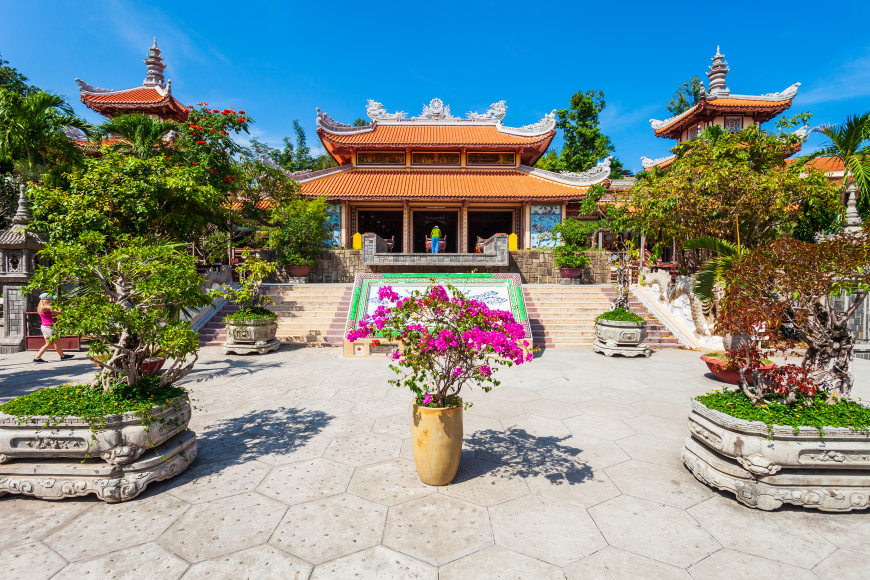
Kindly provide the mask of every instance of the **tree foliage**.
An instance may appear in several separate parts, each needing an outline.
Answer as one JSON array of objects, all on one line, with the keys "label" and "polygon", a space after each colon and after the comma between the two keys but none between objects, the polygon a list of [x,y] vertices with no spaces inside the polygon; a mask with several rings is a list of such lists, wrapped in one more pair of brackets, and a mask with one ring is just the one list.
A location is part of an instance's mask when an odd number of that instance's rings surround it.
[{"label": "tree foliage", "polygon": [[283,150],[272,147],[253,138],[249,150],[248,157],[258,158],[263,154],[279,166],[291,172],[310,170],[318,170],[333,167],[337,165],[333,158],[325,153],[317,156],[313,156],[307,144],[307,138],[304,129],[298,120],[293,120],[293,127],[295,135],[295,145],[288,136],[283,139],[284,146]]},{"label": "tree foliage", "polygon": [[822,172],[810,169],[802,179],[799,169],[787,167],[785,157],[801,143],[801,137],[784,134],[767,134],[754,125],[733,134],[716,127],[706,130],[699,139],[678,144],[674,149],[677,160],[665,172],[643,172],[634,188],[619,197],[609,213],[617,230],[643,232],[649,238],[667,241],[674,239],[680,248],[689,240],[704,237],[721,238],[752,248],[792,232],[803,218],[806,207],[839,215],[843,211],[837,191]]},{"label": "tree foliage", "polygon": [[703,86],[698,76],[693,76],[687,81],[681,84],[668,104],[667,107],[668,112],[673,116],[679,115],[687,111],[692,107],[698,104]]},{"label": "tree foliage", "polygon": [[[843,193],[853,180],[859,188],[865,207],[870,200],[870,111],[860,115],[852,115],[847,117],[844,122],[838,125],[824,125],[816,128],[812,131],[823,134],[828,140],[820,149],[810,155],[800,159],[799,166],[805,166],[807,162],[819,157],[832,157],[842,162],[847,173],[843,183]],[[843,199],[843,204],[848,200]]]},{"label": "tree foliage", "polygon": [[[582,172],[590,169],[598,163],[615,152],[615,147],[610,138],[601,132],[599,116],[605,107],[604,94],[600,91],[591,90],[585,92],[579,91],[570,97],[569,108],[557,110],[557,127],[563,131],[564,144],[561,150],[552,149],[536,163],[536,167],[552,171]],[[622,163],[614,157],[611,161],[611,177],[619,177],[622,172]]]},{"label": "tree foliage", "polygon": [[143,159],[159,155],[169,155],[167,137],[172,131],[178,131],[180,125],[174,121],[168,121],[142,114],[129,114],[118,116],[102,124],[99,128],[100,137],[104,139],[111,135],[115,135],[124,139],[111,146],[113,150],[122,152]]},{"label": "tree foliage", "polygon": [[19,72],[13,67],[8,66],[10,62],[0,58],[0,89],[4,89],[17,94],[23,96],[30,92],[39,91],[37,87],[28,84],[28,78]]}]

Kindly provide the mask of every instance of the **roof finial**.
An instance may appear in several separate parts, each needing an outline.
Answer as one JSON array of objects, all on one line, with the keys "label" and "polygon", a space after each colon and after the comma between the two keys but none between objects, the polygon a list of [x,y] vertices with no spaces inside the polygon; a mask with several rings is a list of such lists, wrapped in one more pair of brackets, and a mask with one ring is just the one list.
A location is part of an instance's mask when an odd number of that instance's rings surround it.
[{"label": "roof finial", "polygon": [[150,49],[147,58],[144,62],[147,66],[147,73],[146,78],[143,84],[147,86],[157,85],[164,86],[164,77],[163,72],[166,68],[163,62],[163,58],[160,56],[161,52],[157,45],[155,36],[153,45]]},{"label": "roof finial", "polygon": [[711,71],[706,74],[711,82],[707,91],[707,96],[718,97],[727,97],[730,93],[730,89],[727,88],[725,79],[726,75],[730,70],[727,61],[724,60],[724,55],[720,53],[720,48],[717,44],[717,50],[716,54],[713,58],[713,64],[709,67]]},{"label": "roof finial", "polygon": [[845,233],[856,233],[862,231],[862,221],[857,210],[857,204],[858,190],[856,185],[853,181],[847,188],[847,207],[845,224],[842,230]]},{"label": "roof finial", "polygon": [[25,183],[19,186],[19,192],[18,206],[16,212],[13,217],[12,222],[13,224],[22,226],[30,224],[33,220],[33,218],[29,208],[29,201],[25,193],[26,189]]}]

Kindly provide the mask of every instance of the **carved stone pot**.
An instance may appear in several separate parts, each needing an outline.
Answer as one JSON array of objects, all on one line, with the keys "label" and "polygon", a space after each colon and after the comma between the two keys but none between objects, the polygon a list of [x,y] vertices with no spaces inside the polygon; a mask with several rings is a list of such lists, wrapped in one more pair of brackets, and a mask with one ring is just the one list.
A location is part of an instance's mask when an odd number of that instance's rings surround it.
[{"label": "carved stone pot", "polygon": [[739,419],[708,408],[694,399],[688,423],[692,436],[686,439],[681,459],[698,479],[709,486],[734,493],[737,500],[753,508],[772,511],[785,503],[827,511],[848,511],[870,507],[870,432],[844,428],[824,427],[823,438],[815,427],[801,427],[796,431],[790,426],[774,426],[771,434],[764,423]]},{"label": "carved stone pot", "polygon": [[7,463],[19,459],[84,458],[100,458],[111,465],[122,465],[132,462],[153,446],[159,445],[186,429],[191,417],[191,406],[188,400],[180,404],[153,408],[151,412],[153,421],[143,425],[143,419],[132,412],[107,416],[105,427],[95,432],[91,430],[90,422],[72,415],[53,427],[51,417],[37,416],[19,424],[17,417],[0,414],[0,463]]},{"label": "carved stone pot", "polygon": [[594,351],[604,354],[609,357],[615,354],[626,356],[650,356],[652,352],[647,345],[643,343],[647,330],[647,322],[616,321],[597,319],[596,324],[596,338],[592,345]]},{"label": "carved stone pot", "polygon": [[276,338],[278,324],[276,318],[269,319],[259,319],[227,322],[226,329],[228,339],[223,346],[224,355],[233,352],[240,354],[256,353],[263,354],[280,348],[280,343]]}]

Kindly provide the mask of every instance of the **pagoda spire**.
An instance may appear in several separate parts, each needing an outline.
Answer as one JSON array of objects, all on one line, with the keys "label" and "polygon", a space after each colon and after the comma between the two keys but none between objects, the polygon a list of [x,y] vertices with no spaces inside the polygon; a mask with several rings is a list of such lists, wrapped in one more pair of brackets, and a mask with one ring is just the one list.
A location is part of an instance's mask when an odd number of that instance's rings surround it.
[{"label": "pagoda spire", "polygon": [[13,217],[12,223],[18,226],[25,226],[30,224],[33,220],[33,218],[29,208],[29,201],[26,194],[26,186],[22,183],[19,187],[19,191],[18,206],[16,212]]},{"label": "pagoda spire", "polygon": [[161,52],[157,45],[155,36],[153,44],[149,51],[147,58],[144,62],[147,66],[147,74],[144,83],[145,86],[153,86],[155,85],[164,86],[164,76],[163,72],[166,67],[163,63],[163,58],[160,56]]},{"label": "pagoda spire", "polygon": [[724,60],[724,55],[720,53],[720,48],[718,45],[716,54],[713,58],[713,63],[710,67],[710,72],[707,73],[710,83],[707,95],[715,97],[726,97],[730,94],[730,90],[726,85],[725,76],[730,71],[727,61]]}]

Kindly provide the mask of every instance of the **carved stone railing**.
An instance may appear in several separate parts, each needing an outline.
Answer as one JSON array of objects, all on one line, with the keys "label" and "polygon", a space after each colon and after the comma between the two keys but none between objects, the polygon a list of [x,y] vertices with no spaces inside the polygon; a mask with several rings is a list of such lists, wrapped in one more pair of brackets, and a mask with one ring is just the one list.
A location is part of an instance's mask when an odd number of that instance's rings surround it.
[{"label": "carved stone railing", "polygon": [[491,267],[508,267],[510,263],[510,255],[508,249],[508,234],[498,234],[485,241],[483,253],[402,253],[388,252],[385,240],[376,234],[362,234],[362,244],[363,264],[370,267],[387,266],[400,266],[405,267],[428,266]]}]

